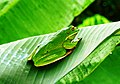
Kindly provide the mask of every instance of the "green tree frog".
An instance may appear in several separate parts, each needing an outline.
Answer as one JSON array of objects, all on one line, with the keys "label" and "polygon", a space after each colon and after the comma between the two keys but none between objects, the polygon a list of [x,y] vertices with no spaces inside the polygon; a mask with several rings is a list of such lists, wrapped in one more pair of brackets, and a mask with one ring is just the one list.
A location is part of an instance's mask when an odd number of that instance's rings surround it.
[{"label": "green tree frog", "polygon": [[47,44],[40,48],[36,54],[36,52],[39,47],[39,45],[30,56],[28,60],[31,60],[32,59],[34,63],[35,66],[37,67],[47,65],[59,60],[67,56],[72,53],[73,49],[75,48],[77,44],[80,40],[81,39],[74,40],[74,39],[77,34],[79,30],[79,29],[73,26],[68,26],[70,27],[64,28],[63,29],[58,31],[55,36],[55,37],[52,38],[50,42],[47,43]]}]

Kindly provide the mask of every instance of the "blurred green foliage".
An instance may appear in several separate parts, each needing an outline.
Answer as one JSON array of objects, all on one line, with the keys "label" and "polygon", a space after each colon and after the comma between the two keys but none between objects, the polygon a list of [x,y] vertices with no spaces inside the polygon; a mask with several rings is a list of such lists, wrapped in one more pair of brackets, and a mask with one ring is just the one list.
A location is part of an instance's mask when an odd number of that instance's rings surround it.
[{"label": "blurred green foliage", "polygon": [[103,16],[102,16],[98,14],[97,14],[91,17],[89,17],[84,20],[83,20],[82,24],[78,25],[78,27],[82,27],[95,25],[109,23],[110,21]]}]

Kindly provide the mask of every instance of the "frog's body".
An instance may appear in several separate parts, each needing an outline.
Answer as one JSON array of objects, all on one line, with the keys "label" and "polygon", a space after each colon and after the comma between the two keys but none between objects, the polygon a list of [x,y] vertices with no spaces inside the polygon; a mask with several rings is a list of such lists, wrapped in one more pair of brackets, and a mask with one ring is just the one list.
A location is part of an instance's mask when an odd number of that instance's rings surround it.
[{"label": "frog's body", "polygon": [[[63,58],[69,54],[70,54],[72,49],[75,47],[79,40],[74,42],[72,41],[75,37],[78,32],[78,29],[76,27],[72,26],[71,26],[67,28],[65,28],[62,30],[58,31],[56,36],[52,38],[50,42],[44,46],[38,51],[36,55],[34,55],[33,54],[31,59],[33,60],[35,66],[43,66],[54,62]],[[69,50],[69,51],[66,50],[70,49]],[[33,53],[35,54],[35,52]]]}]

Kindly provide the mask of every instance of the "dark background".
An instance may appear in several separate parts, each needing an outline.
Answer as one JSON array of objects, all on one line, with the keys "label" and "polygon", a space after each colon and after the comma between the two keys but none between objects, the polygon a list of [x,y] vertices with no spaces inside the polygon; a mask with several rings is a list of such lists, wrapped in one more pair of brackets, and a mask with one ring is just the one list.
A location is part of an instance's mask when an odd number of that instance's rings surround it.
[{"label": "dark background", "polygon": [[119,21],[120,19],[120,0],[95,0],[88,8],[73,20],[72,25],[76,26],[82,23],[82,21],[88,17],[92,16],[96,14],[99,14],[105,17],[109,20],[115,22],[115,21]]}]

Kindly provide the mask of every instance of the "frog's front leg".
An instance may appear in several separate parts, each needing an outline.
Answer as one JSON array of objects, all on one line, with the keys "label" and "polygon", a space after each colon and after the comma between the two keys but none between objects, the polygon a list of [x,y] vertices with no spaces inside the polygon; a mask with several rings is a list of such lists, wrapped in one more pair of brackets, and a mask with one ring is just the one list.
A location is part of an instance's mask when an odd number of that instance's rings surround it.
[{"label": "frog's front leg", "polygon": [[77,43],[81,40],[81,38],[79,39],[75,41],[74,41],[70,39],[69,39],[65,41],[64,40],[63,47],[66,49],[74,49],[72,48],[76,47]]},{"label": "frog's front leg", "polygon": [[33,58],[34,64],[34,65],[38,67],[38,66],[42,66],[50,64],[55,62],[56,61],[61,59],[65,57],[66,55],[67,57],[66,50],[67,49],[65,49],[61,47],[62,48],[58,48],[54,50],[51,50],[51,51],[44,54],[41,54],[39,53],[35,55],[39,55],[39,58]]}]

